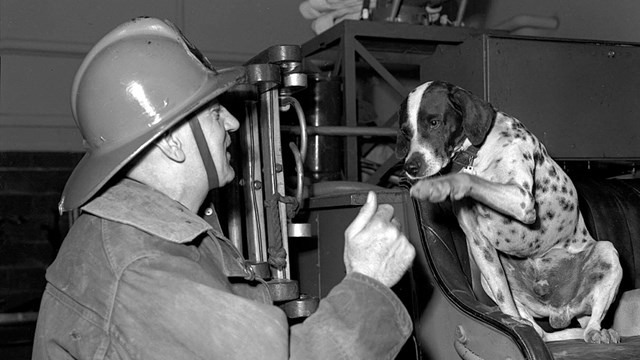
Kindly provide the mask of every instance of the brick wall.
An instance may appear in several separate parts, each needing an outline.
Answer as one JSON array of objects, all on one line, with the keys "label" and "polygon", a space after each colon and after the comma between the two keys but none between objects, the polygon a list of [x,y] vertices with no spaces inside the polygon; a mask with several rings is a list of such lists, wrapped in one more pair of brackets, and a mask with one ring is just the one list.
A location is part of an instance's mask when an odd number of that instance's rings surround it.
[{"label": "brick wall", "polygon": [[69,220],[67,215],[60,216],[57,210],[57,205],[66,180],[82,155],[78,153],[58,153],[0,152],[0,312],[22,312],[37,311],[40,299],[45,283],[44,276],[46,268],[52,261],[61,242],[69,227]]}]

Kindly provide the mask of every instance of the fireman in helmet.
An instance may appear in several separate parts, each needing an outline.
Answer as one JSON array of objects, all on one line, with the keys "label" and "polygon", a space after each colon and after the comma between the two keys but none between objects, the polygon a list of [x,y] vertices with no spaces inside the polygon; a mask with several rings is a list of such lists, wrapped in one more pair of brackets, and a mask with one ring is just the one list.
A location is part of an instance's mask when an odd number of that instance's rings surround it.
[{"label": "fireman in helmet", "polygon": [[38,319],[33,352],[33,359],[236,359],[393,358],[412,331],[411,317],[391,289],[411,264],[415,251],[398,227],[390,205],[377,205],[375,194],[370,193],[367,201],[344,234],[346,277],[321,301],[318,310],[302,323],[290,326],[283,311],[272,305],[269,292],[262,282],[251,280],[240,253],[217,227],[196,214],[211,189],[225,185],[235,177],[229,162],[230,133],[238,129],[240,123],[215,99],[246,76],[242,67],[216,71],[170,22],[152,18],[138,18],[116,27],[90,50],[77,72],[72,89],[72,111],[88,150],[69,178],[59,206],[61,211],[80,209],[80,215],[74,223],[46,276],[47,282]]}]

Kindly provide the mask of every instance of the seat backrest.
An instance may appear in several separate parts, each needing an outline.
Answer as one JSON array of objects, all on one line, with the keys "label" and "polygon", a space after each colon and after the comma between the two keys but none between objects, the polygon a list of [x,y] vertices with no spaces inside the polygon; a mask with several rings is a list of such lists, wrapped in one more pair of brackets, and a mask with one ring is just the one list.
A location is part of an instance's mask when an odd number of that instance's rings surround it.
[{"label": "seat backrest", "polygon": [[640,234],[640,179],[610,180],[575,179],[574,181],[579,197],[579,206],[588,229],[593,237],[599,240],[606,240],[612,242],[618,251],[623,271],[623,278],[620,287],[620,292],[632,289],[640,288]]}]

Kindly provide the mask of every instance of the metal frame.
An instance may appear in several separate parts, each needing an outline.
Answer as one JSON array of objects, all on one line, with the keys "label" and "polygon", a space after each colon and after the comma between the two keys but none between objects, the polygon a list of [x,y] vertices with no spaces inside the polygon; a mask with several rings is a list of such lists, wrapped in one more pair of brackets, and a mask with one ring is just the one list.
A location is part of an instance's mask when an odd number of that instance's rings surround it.
[{"label": "metal frame", "polygon": [[[423,60],[434,52],[436,47],[441,44],[458,45],[479,31],[463,28],[428,26],[394,23],[348,20],[344,20],[302,45],[302,54],[305,59],[323,65],[333,66],[332,73],[343,77],[344,117],[343,122],[346,127],[356,127],[358,118],[357,109],[358,88],[357,84],[358,68],[366,65],[395,90],[400,98],[405,98],[409,91],[393,73],[393,68],[400,66],[405,69],[409,66],[416,68],[416,79],[419,79],[419,67]],[[358,181],[360,177],[360,149],[357,135],[347,136],[345,143],[345,180]],[[369,178],[368,182],[375,183],[399,160],[390,158]],[[383,127],[390,127],[396,123],[395,116],[384,121]]]},{"label": "metal frame", "polygon": [[[269,247],[273,245],[284,249],[285,253],[289,253],[289,243],[287,205],[277,197],[285,197],[285,191],[280,126],[280,91],[306,86],[306,77],[301,74],[301,62],[300,47],[292,45],[277,45],[268,48],[245,63],[247,70],[247,83],[252,87],[257,99],[246,103],[246,124],[241,131],[243,140],[247,148],[244,153],[246,166],[243,170],[245,198],[249,201],[245,204],[247,219],[247,240],[249,260],[257,264],[263,264],[269,260]],[[290,276],[290,266],[287,261],[283,269],[274,267],[273,279],[278,280],[287,280]]]}]

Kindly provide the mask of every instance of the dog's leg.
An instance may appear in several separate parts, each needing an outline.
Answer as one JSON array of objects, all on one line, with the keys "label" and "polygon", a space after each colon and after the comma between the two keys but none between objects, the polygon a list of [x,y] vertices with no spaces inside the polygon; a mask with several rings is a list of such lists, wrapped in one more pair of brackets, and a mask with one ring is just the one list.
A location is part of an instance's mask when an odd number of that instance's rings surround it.
[{"label": "dog's leg", "polygon": [[532,224],[536,219],[535,202],[530,188],[526,188],[515,183],[504,184],[488,181],[477,176],[465,173],[458,173],[420,180],[411,187],[411,195],[419,199],[434,202],[442,202],[448,198],[459,200],[468,196],[504,214],[512,217],[526,224]]},{"label": "dog's leg", "polygon": [[479,237],[471,237],[467,236],[467,240],[471,254],[475,260],[481,275],[481,283],[485,292],[498,306],[502,312],[515,318],[520,319],[519,313],[509,287],[508,282],[498,255],[497,251],[491,246],[487,240]]},{"label": "dog's leg", "polygon": [[584,329],[580,328],[570,328],[562,330],[553,332],[545,332],[543,336],[542,336],[544,341],[547,342],[567,340],[583,339],[584,333]]},{"label": "dog's leg", "polygon": [[584,251],[589,253],[584,259],[581,275],[582,279],[574,299],[566,310],[572,313],[581,313],[585,310],[590,310],[591,314],[576,317],[582,328],[567,329],[546,334],[545,340],[552,341],[582,338],[586,343],[619,343],[620,336],[614,329],[601,329],[601,323],[608,309],[615,297],[622,275],[622,270],[618,259],[617,252],[611,243],[607,241],[600,241],[590,240],[593,242]]},{"label": "dog's leg", "polygon": [[583,339],[584,335],[584,329],[580,328],[576,328],[564,329],[559,331],[551,332],[547,332],[542,329],[535,320],[529,311],[528,307],[523,304],[516,299],[515,302],[521,317],[531,323],[533,327],[542,339],[546,342],[565,340],[576,339]]},{"label": "dog's leg", "polygon": [[538,324],[535,320],[533,316],[530,312],[527,306],[526,306],[521,302],[514,298],[515,303],[521,318],[529,322],[530,324],[542,338],[546,341],[547,334]]},{"label": "dog's leg", "polygon": [[582,337],[586,342],[597,343],[619,343],[620,339],[620,335],[613,329],[601,329],[598,331],[591,331],[592,338],[599,340],[597,341],[588,341],[586,328],[589,324],[591,322],[592,316],[582,316],[577,319],[581,326],[583,332]]},{"label": "dog's leg", "polygon": [[587,319],[583,319],[581,323],[584,328],[584,341],[591,343],[615,343],[619,342],[619,335],[612,329],[601,329],[601,322],[605,316],[607,311],[614,299],[618,289],[622,276],[622,269],[619,261],[618,254],[612,243],[607,241],[596,241],[591,256],[586,259],[591,266],[587,269],[587,277],[583,285],[590,289],[590,293],[586,297],[590,296],[592,300],[591,309],[591,316]]}]

